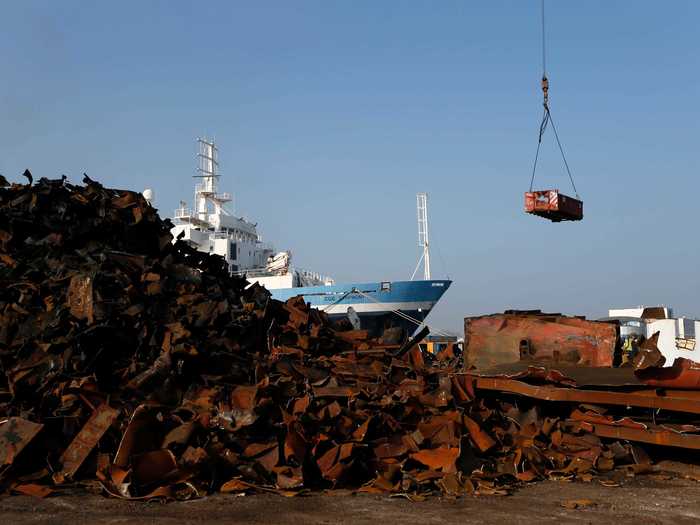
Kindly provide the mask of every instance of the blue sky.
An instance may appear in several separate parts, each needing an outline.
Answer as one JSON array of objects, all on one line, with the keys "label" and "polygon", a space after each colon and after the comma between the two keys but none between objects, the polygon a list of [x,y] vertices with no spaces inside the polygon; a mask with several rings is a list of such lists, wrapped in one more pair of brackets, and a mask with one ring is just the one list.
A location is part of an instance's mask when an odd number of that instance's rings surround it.
[{"label": "blue sky", "polygon": [[[58,177],[63,173],[78,182],[83,171],[111,186],[134,189],[155,188],[158,207],[169,216],[181,198],[191,199],[197,135],[213,136],[219,144],[224,190],[235,194],[235,211],[258,221],[264,238],[292,251],[298,265],[334,275],[338,281],[409,278],[417,260],[415,192],[428,191],[434,277],[449,276],[456,281],[432,316],[437,327],[459,331],[463,317],[515,308],[535,308],[594,316],[605,315],[608,307],[660,303],[674,306],[678,313],[700,317],[700,238],[698,230],[700,106],[699,3],[692,1],[549,1],[547,10],[548,66],[552,112],[586,210],[581,223],[553,224],[522,213],[523,192],[527,190],[541,111],[539,2],[514,0],[485,2],[441,1],[81,2],[4,2],[0,7],[0,172],[15,181],[26,166],[38,176]],[[536,186],[571,191],[551,135],[546,135]]]}]

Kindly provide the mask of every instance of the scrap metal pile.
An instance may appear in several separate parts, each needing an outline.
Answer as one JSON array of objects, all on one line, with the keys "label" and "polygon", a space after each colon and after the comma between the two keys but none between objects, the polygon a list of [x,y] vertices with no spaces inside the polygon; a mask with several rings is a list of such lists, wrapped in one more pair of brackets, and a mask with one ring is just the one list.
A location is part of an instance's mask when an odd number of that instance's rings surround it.
[{"label": "scrap metal pile", "polygon": [[599,438],[585,423],[551,409],[523,408],[514,400],[478,394],[483,387],[474,376],[462,372],[452,354],[435,357],[422,354],[415,339],[406,341],[389,329],[381,339],[370,339],[365,332],[336,325],[298,298],[282,303],[271,299],[266,291],[229,274],[223,259],[196,251],[182,241],[172,242],[170,227],[137,192],[108,189],[86,177],[81,187],[57,179],[0,187],[0,490],[44,496],[77,485],[126,499],[187,498],[218,491],[299,494],[307,490],[348,489],[376,493],[399,493],[418,498],[431,494],[504,494],[520,482],[549,477],[590,477],[620,464],[644,461],[635,446]]},{"label": "scrap metal pile", "polygon": [[[472,367],[463,378],[480,399],[516,400],[520,405],[534,407],[539,415],[555,412],[560,419],[560,427],[574,434],[586,434],[589,441],[600,442],[599,438],[624,440],[633,444],[634,458],[640,465],[635,470],[651,468],[650,460],[639,445],[643,444],[681,449],[700,449],[700,364],[685,358],[677,358],[672,366],[663,367],[665,360],[657,347],[659,332],[642,342],[633,358],[625,360],[615,323],[588,321],[582,318],[542,313],[538,311],[510,311],[500,314],[465,319],[465,359]],[[610,466],[609,458],[596,447],[586,451],[581,457],[602,472]],[[546,428],[541,416],[535,423],[537,428]]]}]

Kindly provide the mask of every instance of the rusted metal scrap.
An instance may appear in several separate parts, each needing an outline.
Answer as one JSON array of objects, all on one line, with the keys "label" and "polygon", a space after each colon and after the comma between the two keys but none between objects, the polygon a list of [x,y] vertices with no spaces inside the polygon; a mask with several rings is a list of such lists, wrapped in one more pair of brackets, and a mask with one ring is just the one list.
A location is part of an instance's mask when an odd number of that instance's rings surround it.
[{"label": "rusted metal scrap", "polygon": [[466,364],[481,369],[500,364],[517,362],[522,360],[540,361],[598,367],[612,367],[617,341],[617,327],[611,323],[591,321],[576,317],[568,317],[557,314],[545,314],[539,311],[510,311],[503,314],[466,318],[464,322],[465,330],[464,350]]},{"label": "rusted metal scrap", "polygon": [[661,387],[675,389],[700,390],[700,364],[685,358],[676,358],[672,366],[668,367],[652,367],[636,370],[635,373],[638,378],[646,384],[655,387]]},{"label": "rusted metal scrap", "polygon": [[658,339],[661,332],[655,332],[652,336],[642,342],[637,352],[632,361],[633,367],[637,370],[642,370],[648,368],[652,368],[663,367],[666,361],[665,357],[663,356],[658,348]]},{"label": "rusted metal scrap", "polygon": [[43,425],[29,421],[19,417],[11,417],[0,423],[0,469],[12,464],[16,458],[29,443],[33,440],[43,427]]},{"label": "rusted metal scrap", "polygon": [[551,402],[587,403],[625,407],[635,407],[668,410],[696,414],[700,414],[700,395],[696,392],[684,390],[667,390],[660,392],[655,389],[623,390],[603,390],[581,389],[548,385],[533,385],[522,381],[504,378],[478,377],[474,379],[474,389],[513,394],[517,394],[531,398]]},{"label": "rusted metal scrap", "polygon": [[[86,177],[82,186],[45,178],[31,184],[0,187],[0,389],[1,491],[47,495],[57,485],[88,479],[98,480],[107,495],[134,500],[191,498],[214,491],[299,494],[309,490],[342,488],[374,493],[402,493],[417,498],[427,495],[504,494],[520,483],[545,478],[589,478],[641,457],[632,446],[599,436],[609,427],[628,429],[618,425],[571,418],[572,411],[548,405],[514,403],[513,392],[488,391],[465,376],[459,362],[422,353],[417,340],[400,341],[393,332],[379,339],[334,323],[296,297],[284,303],[272,300],[265,290],[230,274],[222,258],[196,251],[182,241],[172,242],[170,227],[138,193],[107,188]],[[535,328],[541,335],[529,339],[527,352],[553,361],[602,365],[611,361],[616,329],[570,318],[512,315],[505,324],[503,318],[484,321],[487,329],[512,330],[513,345],[495,349],[518,362],[522,339],[517,330]],[[566,383],[565,374],[545,373],[538,381],[556,380],[557,389]],[[34,452],[27,461],[18,453],[30,445]],[[471,344],[480,343],[475,331]]]},{"label": "rusted metal scrap", "polygon": [[619,417],[597,413],[593,411],[582,411],[576,408],[572,413],[569,420],[577,424],[586,424],[585,430],[601,437],[643,442],[659,445],[693,449],[700,449],[700,427],[688,424],[684,425],[660,425],[650,422],[640,422],[628,417]]},{"label": "rusted metal scrap", "polygon": [[564,367],[560,369],[549,369],[540,365],[533,365],[517,370],[513,367],[507,371],[469,371],[457,377],[464,390],[479,398],[494,397],[500,401],[526,399],[543,411],[548,410],[556,413],[564,431],[575,434],[588,433],[604,438],[691,449],[700,448],[700,428],[694,424],[700,411],[699,371],[695,369],[698,364],[679,358],[673,367],[634,369]]},{"label": "rusted metal scrap", "polygon": [[62,482],[67,478],[72,478],[105,433],[118,416],[119,411],[103,404],[97,407],[82,429],[78,433],[68,447],[64,452],[59,460],[62,466],[62,470],[54,475],[54,481],[58,483]]}]

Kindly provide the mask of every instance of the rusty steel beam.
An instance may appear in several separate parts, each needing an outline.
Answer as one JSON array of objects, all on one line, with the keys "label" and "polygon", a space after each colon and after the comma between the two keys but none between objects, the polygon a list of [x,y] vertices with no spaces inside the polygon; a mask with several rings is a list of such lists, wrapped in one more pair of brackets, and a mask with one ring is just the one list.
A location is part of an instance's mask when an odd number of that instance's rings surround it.
[{"label": "rusty steel beam", "polygon": [[600,424],[593,424],[593,433],[600,437],[641,442],[664,446],[669,446],[690,449],[700,449],[700,435],[694,434],[684,434],[667,430],[653,429],[632,428],[625,426],[620,426]]},{"label": "rusty steel beam", "polygon": [[570,388],[564,388],[545,385],[532,385],[512,379],[477,377],[474,378],[476,389],[516,394],[545,401],[587,403],[671,410],[681,412],[700,414],[700,398],[693,392],[675,391],[667,391],[662,395],[658,395],[655,390],[643,390],[628,392],[617,391],[585,390]]},{"label": "rusty steel beam", "polygon": [[101,438],[118,416],[119,411],[103,404],[95,408],[94,412],[83,427],[78,433],[63,454],[60,459],[62,466],[58,479],[72,478]]}]

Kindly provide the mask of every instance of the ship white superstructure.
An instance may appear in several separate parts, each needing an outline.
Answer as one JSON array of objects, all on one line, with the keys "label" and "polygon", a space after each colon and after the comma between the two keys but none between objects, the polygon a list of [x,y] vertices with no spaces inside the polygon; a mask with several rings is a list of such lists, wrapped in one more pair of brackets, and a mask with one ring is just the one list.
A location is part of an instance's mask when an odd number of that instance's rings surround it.
[{"label": "ship white superstructure", "polygon": [[218,184],[220,179],[218,157],[218,151],[214,142],[206,139],[198,139],[198,167],[195,177],[199,182],[195,185],[194,208],[189,208],[183,200],[174,212],[174,222],[173,235],[194,245],[198,250],[222,256],[227,261],[231,273],[245,275],[252,282],[259,282],[270,290],[274,289],[334,284],[332,279],[313,272],[295,269],[291,265],[291,255],[290,251],[276,252],[271,244],[262,241],[257,231],[257,224],[248,221],[242,217],[237,217],[227,209],[227,205],[233,201],[231,194],[218,192]]}]

